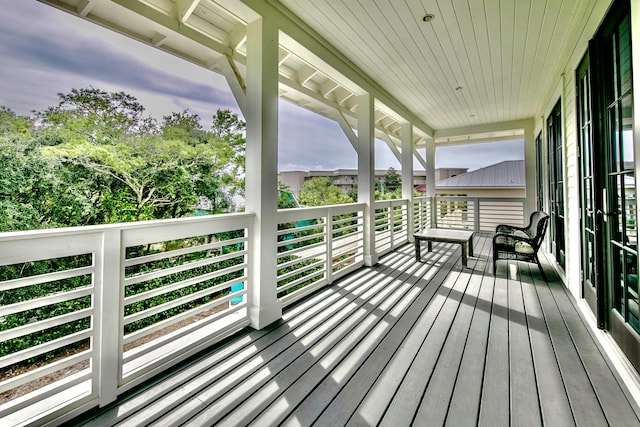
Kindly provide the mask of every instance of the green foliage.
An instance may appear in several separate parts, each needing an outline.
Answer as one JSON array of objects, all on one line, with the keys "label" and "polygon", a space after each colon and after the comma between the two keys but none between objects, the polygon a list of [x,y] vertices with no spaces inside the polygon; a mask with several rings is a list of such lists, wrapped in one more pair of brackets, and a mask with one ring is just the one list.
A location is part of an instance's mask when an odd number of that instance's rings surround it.
[{"label": "green foliage", "polygon": [[299,206],[289,187],[285,184],[279,181],[278,182],[278,209],[283,209],[298,208]]},{"label": "green foliage", "polygon": [[397,171],[391,166],[387,171],[385,175],[384,184],[385,188],[385,192],[393,192],[400,189],[401,191],[401,178]]},{"label": "green foliage", "polygon": [[[278,288],[283,288],[286,284],[307,276],[313,276],[308,279],[296,285],[277,293],[277,297],[279,298],[292,293],[302,288],[319,280],[321,280],[322,276],[314,276],[314,273],[319,271],[324,267],[320,264],[316,266],[287,278],[287,279],[278,282]],[[277,269],[277,275],[283,275],[319,262],[319,259],[310,259],[308,260],[299,262],[284,268]],[[279,259],[279,263],[284,263],[298,259],[300,258],[296,256],[286,256]]]},{"label": "green foliage", "polygon": [[[145,114],[145,109],[134,97],[123,92],[111,93],[90,87],[59,95],[59,104],[34,114],[33,118],[18,116],[5,106],[0,109],[0,232],[177,217],[193,216],[197,200],[206,199],[211,203],[210,213],[228,212],[231,208],[230,195],[242,189],[244,168],[245,123],[229,110],[219,110],[213,116],[213,127],[205,131],[198,116],[185,111],[165,116],[160,124]],[[0,317],[0,330],[7,330],[91,307],[96,303],[86,296]],[[93,263],[91,254],[0,267],[0,282],[87,266]],[[91,286],[90,274],[58,281],[13,289],[0,292],[0,305],[7,305]],[[87,317],[0,343],[0,357],[89,328],[91,320]],[[242,273],[236,272],[128,305],[125,313],[136,313],[240,277]],[[137,293],[238,264],[244,259],[240,256],[201,268],[138,284],[142,290],[131,288],[126,291]],[[128,325],[129,332],[190,309],[228,293],[228,288]],[[88,345],[86,340],[24,362],[48,360],[63,351]],[[238,233],[233,231],[207,237],[211,239],[234,238]],[[150,247],[128,248],[128,254],[152,251]],[[240,250],[236,244],[221,248],[223,253]],[[173,242],[156,245],[162,250],[168,250]],[[192,257],[200,259],[210,254],[197,252]]]},{"label": "green foliage", "polygon": [[341,192],[340,188],[331,184],[329,178],[325,177],[315,177],[305,182],[299,196],[300,204],[308,206],[321,206],[337,204],[351,203],[354,201],[348,195]]},{"label": "green foliage", "polygon": [[22,230],[192,216],[198,200],[208,200],[211,213],[229,212],[232,208],[231,195],[242,191],[244,167],[245,123],[229,110],[218,110],[214,116],[211,130],[204,129],[198,116],[185,111],[165,116],[159,126],[154,119],[145,116],[145,109],[133,96],[120,92],[111,93],[90,87],[59,95],[59,104],[34,114],[34,120],[18,116],[5,107],[0,107],[0,167],[4,173],[0,177],[0,231]]}]

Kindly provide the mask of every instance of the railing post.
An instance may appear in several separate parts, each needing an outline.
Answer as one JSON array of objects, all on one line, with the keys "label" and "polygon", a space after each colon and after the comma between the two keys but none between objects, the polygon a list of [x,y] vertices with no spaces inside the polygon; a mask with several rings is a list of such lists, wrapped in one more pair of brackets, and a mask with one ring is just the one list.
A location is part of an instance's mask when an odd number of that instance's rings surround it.
[{"label": "railing post", "polygon": [[93,325],[96,330],[94,346],[97,359],[96,364],[99,404],[102,407],[116,400],[118,392],[118,384],[122,374],[122,342],[124,306],[123,308],[122,284],[124,280],[123,260],[125,252],[122,246],[122,230],[118,228],[110,228],[103,233],[102,250],[101,256],[97,258],[95,285],[96,310]]},{"label": "railing post", "polygon": [[430,226],[433,228],[438,228],[437,213],[437,203],[436,196],[432,196],[430,199],[431,209],[430,208],[431,217]]},{"label": "railing post", "polygon": [[392,201],[389,201],[387,206],[388,218],[389,235],[390,241],[390,250],[393,251],[394,249],[394,237],[395,219],[394,215],[395,215],[393,203]]},{"label": "railing post", "polygon": [[333,228],[333,210],[329,207],[326,213],[326,235],[326,258],[327,256],[326,265],[326,275],[328,283],[331,284],[333,280],[333,234],[332,230]]},{"label": "railing post", "polygon": [[475,207],[474,212],[474,231],[480,231],[480,200],[479,198],[475,198],[473,199]]}]

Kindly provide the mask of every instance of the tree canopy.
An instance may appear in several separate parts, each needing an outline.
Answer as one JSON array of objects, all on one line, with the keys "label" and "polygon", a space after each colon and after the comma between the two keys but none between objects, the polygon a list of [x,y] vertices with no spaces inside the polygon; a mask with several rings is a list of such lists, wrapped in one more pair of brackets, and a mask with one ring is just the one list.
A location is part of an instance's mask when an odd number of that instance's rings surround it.
[{"label": "tree canopy", "polygon": [[401,182],[401,178],[397,171],[391,166],[387,171],[385,175],[384,184],[385,188],[385,192],[393,192],[401,188],[402,184]]},{"label": "tree canopy", "polygon": [[315,177],[305,182],[299,196],[299,200],[300,204],[310,206],[319,206],[337,204],[352,203],[353,199],[349,195],[342,193],[339,187],[331,184],[329,178],[325,177]]},{"label": "tree canopy", "polygon": [[120,222],[125,221],[167,218],[193,215],[196,203],[204,197],[210,201],[211,213],[229,212],[232,208],[231,196],[242,190],[244,167],[245,123],[229,110],[219,110],[213,115],[211,129],[205,129],[197,115],[184,111],[165,116],[160,123],[145,114],[145,109],[133,96],[120,92],[107,92],[93,88],[73,89],[69,94],[59,94],[59,103],[29,117],[18,116],[6,107],[0,107],[0,166],[3,171],[0,181],[0,231]]}]

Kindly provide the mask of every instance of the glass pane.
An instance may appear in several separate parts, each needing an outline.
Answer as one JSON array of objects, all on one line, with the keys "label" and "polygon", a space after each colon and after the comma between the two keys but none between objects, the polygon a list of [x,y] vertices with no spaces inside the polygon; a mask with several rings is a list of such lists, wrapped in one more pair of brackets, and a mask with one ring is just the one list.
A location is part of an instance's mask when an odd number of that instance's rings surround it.
[{"label": "glass pane", "polygon": [[623,230],[624,226],[624,184],[624,175],[617,175],[613,177],[614,186],[611,190],[615,192],[613,211],[615,214],[612,218],[614,222],[612,239],[622,243]]},{"label": "glass pane", "polygon": [[622,275],[622,267],[624,264],[624,257],[620,248],[614,245],[610,245],[612,252],[611,258],[613,262],[613,272],[612,279],[613,277],[614,306],[622,316],[626,318],[624,306],[624,283]]},{"label": "glass pane", "polygon": [[637,249],[637,232],[636,199],[635,181],[633,175],[625,175],[623,181],[625,186],[624,190],[625,194],[625,209],[624,213],[625,217],[625,237],[626,235],[625,244],[635,250]]},{"label": "glass pane", "polygon": [[630,43],[629,22],[626,18],[621,24],[619,28],[619,57],[620,79],[621,91],[619,96],[622,96],[628,93],[631,89],[632,82],[631,81],[631,60]]},{"label": "glass pane", "polygon": [[618,126],[622,128],[621,143],[622,169],[628,170],[634,168],[634,162],[633,131],[633,115],[632,98],[630,95],[623,98],[621,104],[622,126]]},{"label": "glass pane", "polygon": [[[584,182],[584,206],[587,211],[592,211],[593,209],[592,198],[591,194],[592,192],[592,178],[585,178],[583,182]],[[588,229],[593,227],[589,224],[587,224]],[[590,215],[586,216],[590,217]]]},{"label": "glass pane", "polygon": [[586,241],[586,254],[585,254],[587,262],[586,263],[586,270],[585,275],[592,285],[595,285],[595,278],[594,261],[595,263],[594,254],[594,236],[590,233],[585,233]]},{"label": "glass pane", "polygon": [[583,177],[587,177],[592,175],[591,164],[591,151],[590,130],[590,126],[585,126],[582,131],[582,140],[583,145],[582,150],[583,172]]},{"label": "glass pane", "polygon": [[620,119],[619,110],[616,103],[609,110],[610,121],[611,127],[611,144],[610,142],[612,161],[612,171],[616,172],[621,170],[620,167],[621,158],[620,147],[621,126]]},{"label": "glass pane", "polygon": [[637,256],[629,252],[626,252],[625,261],[625,273],[624,280],[626,288],[625,290],[626,298],[626,304],[629,316],[628,317],[629,323],[638,331],[638,319],[639,315],[638,310],[638,286],[637,279],[638,281],[637,268]]},{"label": "glass pane", "polygon": [[611,100],[612,101],[619,98],[620,95],[619,90],[619,77],[618,56],[617,41],[614,34],[612,38],[611,49],[611,56],[613,68],[612,71],[612,77]]}]

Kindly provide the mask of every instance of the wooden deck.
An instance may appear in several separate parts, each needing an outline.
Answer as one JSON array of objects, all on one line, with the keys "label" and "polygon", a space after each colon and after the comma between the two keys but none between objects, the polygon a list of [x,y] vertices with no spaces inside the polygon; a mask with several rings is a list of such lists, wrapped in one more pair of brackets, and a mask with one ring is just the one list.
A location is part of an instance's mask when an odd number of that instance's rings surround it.
[{"label": "wooden deck", "polygon": [[[169,375],[125,395],[113,405],[90,413],[73,424],[138,426],[143,425],[282,425],[301,426],[377,425],[400,426],[413,425],[560,426],[640,426],[638,410],[616,378],[560,282],[543,283],[535,265],[500,261],[496,278],[491,273],[490,238],[475,237],[475,256],[469,258],[469,268],[461,269],[459,245],[439,243],[417,263],[412,245],[407,245],[382,258],[375,268],[364,268],[285,311],[283,320],[265,330],[244,332],[186,363]],[[549,277],[556,276],[547,268]]]}]

